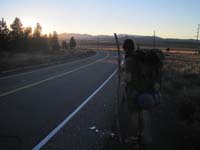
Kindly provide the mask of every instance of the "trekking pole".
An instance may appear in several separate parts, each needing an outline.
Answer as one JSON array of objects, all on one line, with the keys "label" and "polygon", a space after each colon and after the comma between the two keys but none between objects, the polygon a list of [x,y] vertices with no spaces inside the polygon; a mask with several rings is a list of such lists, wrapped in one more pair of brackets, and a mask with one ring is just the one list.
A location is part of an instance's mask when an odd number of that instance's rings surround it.
[{"label": "trekking pole", "polygon": [[139,110],[138,115],[138,121],[139,131],[138,140],[139,150],[142,150],[143,146],[142,140],[143,134],[142,136],[143,132],[142,134],[144,126],[143,121],[143,117],[142,110]]},{"label": "trekking pole", "polygon": [[119,118],[119,113],[120,99],[120,90],[121,86],[120,85],[121,77],[120,73],[121,69],[121,59],[120,48],[118,38],[116,33],[114,33],[114,35],[116,43],[118,55],[118,82],[117,97],[117,127],[119,136],[119,140],[121,144],[123,143],[122,140],[123,142],[121,135],[120,125]]},{"label": "trekking pole", "polygon": [[[118,69],[119,72],[121,68],[121,56],[119,43],[118,38],[116,33],[114,33],[115,38],[117,47],[118,55],[118,67],[119,71]],[[119,80],[121,77],[119,73],[119,75]]]}]

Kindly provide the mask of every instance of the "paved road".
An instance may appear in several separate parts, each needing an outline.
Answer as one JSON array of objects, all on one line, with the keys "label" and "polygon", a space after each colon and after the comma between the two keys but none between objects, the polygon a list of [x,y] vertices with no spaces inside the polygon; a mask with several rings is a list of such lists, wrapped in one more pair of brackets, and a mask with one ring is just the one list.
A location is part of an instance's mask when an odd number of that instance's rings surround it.
[{"label": "paved road", "polygon": [[0,77],[0,149],[20,149],[24,150],[33,149],[35,150],[40,149],[68,149],[72,150],[85,149],[105,149],[106,143],[106,139],[111,135],[110,130],[112,125],[114,114],[114,107],[116,92],[117,80],[115,75],[117,66],[115,53],[103,52],[98,52],[96,55],[89,58],[74,62],[37,69],[12,75],[10,74],[5,77]]}]

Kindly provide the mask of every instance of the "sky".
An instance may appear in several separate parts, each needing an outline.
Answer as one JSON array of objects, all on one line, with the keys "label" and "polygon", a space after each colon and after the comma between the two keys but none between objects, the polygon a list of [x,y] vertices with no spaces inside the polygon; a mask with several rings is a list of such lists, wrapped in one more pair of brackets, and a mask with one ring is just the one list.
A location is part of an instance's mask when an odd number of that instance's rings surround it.
[{"label": "sky", "polygon": [[187,38],[195,39],[197,31],[197,25],[200,24],[200,0],[0,0],[0,17],[5,19],[8,25],[12,23],[15,17],[19,17],[21,19],[23,26],[31,26],[33,29],[38,21],[43,29],[43,33],[47,34],[55,30],[59,33],[77,33],[97,35],[112,35],[114,32],[123,34],[146,35],[152,35],[154,30],[156,31],[156,35],[165,38],[178,38],[189,39]]}]

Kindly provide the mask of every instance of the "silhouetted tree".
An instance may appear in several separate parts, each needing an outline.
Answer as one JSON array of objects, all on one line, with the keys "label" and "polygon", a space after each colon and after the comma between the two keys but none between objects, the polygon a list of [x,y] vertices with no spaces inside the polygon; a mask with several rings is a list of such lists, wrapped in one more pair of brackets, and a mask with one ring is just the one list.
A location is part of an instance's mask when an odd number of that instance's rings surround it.
[{"label": "silhouetted tree", "polygon": [[32,28],[30,27],[26,27],[24,30],[24,37],[27,38],[27,39],[32,37]]},{"label": "silhouetted tree", "polygon": [[51,49],[52,45],[52,35],[53,34],[49,33],[48,38],[48,45]]},{"label": "silhouetted tree", "polygon": [[38,23],[37,23],[33,33],[32,43],[32,47],[37,50],[44,50],[48,49],[49,45],[48,47],[48,39],[47,35],[42,36],[42,26]]},{"label": "silhouetted tree", "polygon": [[37,22],[35,29],[34,30],[33,37],[36,38],[40,38],[41,37],[42,29],[41,25],[38,23]]},{"label": "silhouetted tree", "polygon": [[57,32],[55,31],[54,30],[53,34],[50,39],[50,45],[53,50],[55,50],[59,49],[60,46],[59,45]]},{"label": "silhouetted tree", "polygon": [[4,51],[8,49],[8,45],[9,35],[9,30],[7,26],[5,20],[4,22],[4,18],[3,17],[1,21],[0,19],[0,51]]},{"label": "silhouetted tree", "polygon": [[62,48],[64,49],[68,49],[68,44],[64,39],[62,42]]},{"label": "silhouetted tree", "polygon": [[31,27],[28,27],[24,28],[23,34],[23,38],[21,42],[22,42],[23,46],[23,49],[27,49],[26,50],[30,49],[32,40],[32,28]]},{"label": "silhouetted tree", "polygon": [[23,25],[21,21],[18,17],[16,17],[10,27],[11,30],[9,30],[4,19],[2,18],[0,21],[0,51],[5,50],[9,50],[7,49],[14,50],[23,50],[21,51],[28,50],[46,50],[50,47],[53,49],[59,49],[58,36],[56,32],[54,30],[53,35],[48,36],[46,35],[42,35],[42,27],[38,22],[35,27],[33,32],[32,34],[32,29],[31,27],[27,27],[23,28]]},{"label": "silhouetted tree", "polygon": [[12,30],[11,33],[12,38],[14,39],[18,39],[22,37],[23,33],[23,25],[21,21],[17,16],[14,21],[10,26]]},{"label": "silhouetted tree", "polygon": [[46,33],[42,38],[42,47],[44,50],[48,50],[49,48],[48,37]]},{"label": "silhouetted tree", "polygon": [[69,42],[69,46],[71,49],[76,47],[76,42],[74,38],[75,37],[71,37],[70,41]]},{"label": "silhouetted tree", "polygon": [[13,23],[10,25],[11,29],[10,35],[11,39],[10,43],[11,49],[15,49],[19,50],[17,49],[22,49],[23,45],[23,39],[22,41],[23,35],[23,25],[20,19],[16,17]]}]

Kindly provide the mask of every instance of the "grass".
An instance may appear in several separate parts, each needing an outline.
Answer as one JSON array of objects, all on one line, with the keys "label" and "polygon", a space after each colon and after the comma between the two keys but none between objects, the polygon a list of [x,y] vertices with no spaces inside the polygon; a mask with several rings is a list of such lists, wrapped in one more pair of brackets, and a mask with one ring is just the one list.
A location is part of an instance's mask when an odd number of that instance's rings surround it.
[{"label": "grass", "polygon": [[178,53],[174,54],[170,54],[166,61],[166,65],[164,67],[164,74],[163,93],[169,97],[169,98],[174,100],[176,105],[176,112],[177,122],[177,143],[179,144],[179,148],[183,150],[189,149],[194,150],[200,149],[200,145],[199,141],[200,137],[200,56],[192,54],[181,54]]},{"label": "grass", "polygon": [[68,50],[49,51],[35,51],[19,52],[15,53],[7,52],[2,53],[0,57],[0,71],[4,71],[12,69],[21,68],[25,67],[38,65],[43,64],[56,63],[69,61],[80,58],[89,56],[95,54],[95,52],[91,50],[85,49],[66,49]]}]

